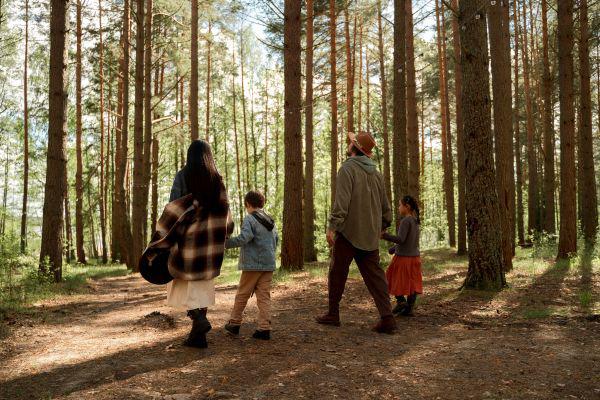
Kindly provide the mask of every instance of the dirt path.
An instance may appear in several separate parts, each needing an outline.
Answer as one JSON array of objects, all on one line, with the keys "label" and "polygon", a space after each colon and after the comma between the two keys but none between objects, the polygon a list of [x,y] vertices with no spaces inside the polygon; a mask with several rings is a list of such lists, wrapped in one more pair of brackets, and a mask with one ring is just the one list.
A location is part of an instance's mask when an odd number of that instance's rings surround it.
[{"label": "dirt path", "polygon": [[[464,272],[464,262],[425,272],[426,295],[419,306],[416,317],[399,319],[400,333],[393,335],[379,335],[368,330],[376,317],[375,309],[360,279],[350,279],[344,297],[341,328],[324,327],[313,323],[313,316],[324,309],[326,282],[324,277],[303,272],[273,291],[274,324],[273,341],[258,342],[249,337],[254,330],[255,302],[251,299],[241,338],[231,338],[222,332],[236,287],[218,287],[217,305],[208,312],[214,328],[209,335],[209,350],[193,350],[179,346],[190,325],[183,314],[164,307],[164,289],[147,284],[136,276],[103,279],[90,284],[90,293],[38,304],[33,315],[11,320],[11,334],[0,346],[0,399],[58,398],[63,399],[256,399],[337,398],[344,399],[563,398],[600,399],[600,325],[596,314],[577,310],[570,302],[579,275],[550,269],[538,275],[536,279],[497,295],[460,294],[456,291]],[[561,306],[572,309],[564,316],[523,317],[530,308]],[[597,295],[599,277],[593,273],[588,285]],[[155,311],[173,317],[145,317]]]}]

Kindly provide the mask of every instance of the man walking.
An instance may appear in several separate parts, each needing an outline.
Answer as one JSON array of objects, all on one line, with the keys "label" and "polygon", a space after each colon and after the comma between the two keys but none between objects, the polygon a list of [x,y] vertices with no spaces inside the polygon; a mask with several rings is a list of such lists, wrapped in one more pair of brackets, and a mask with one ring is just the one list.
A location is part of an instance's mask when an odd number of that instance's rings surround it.
[{"label": "man walking", "polygon": [[349,133],[350,142],[347,152],[348,158],[342,165],[338,172],[335,199],[329,221],[327,236],[328,245],[333,248],[328,278],[329,310],[325,315],[317,317],[316,321],[321,324],[340,326],[339,305],[345,286],[351,262],[355,260],[365,283],[374,300],[381,317],[380,321],[374,326],[373,330],[382,333],[392,333],[397,327],[393,316],[384,272],[379,266],[379,241],[381,232],[391,225],[392,214],[386,194],[383,177],[377,170],[375,162],[371,158],[376,143],[371,133],[361,132],[356,135]]}]

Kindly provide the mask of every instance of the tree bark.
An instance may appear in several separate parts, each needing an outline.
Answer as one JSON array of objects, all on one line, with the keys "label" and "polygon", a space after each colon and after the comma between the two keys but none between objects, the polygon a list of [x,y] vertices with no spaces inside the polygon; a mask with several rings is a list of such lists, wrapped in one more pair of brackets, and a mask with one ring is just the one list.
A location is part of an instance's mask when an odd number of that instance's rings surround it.
[{"label": "tree bark", "polygon": [[[241,193],[243,189],[241,183],[241,165],[240,161],[238,136],[237,127],[237,112],[235,80],[235,76],[236,75],[232,74],[232,83],[233,105],[233,121],[234,139],[235,145],[236,163],[237,185],[238,201],[239,215],[240,219],[239,222],[241,228],[243,220],[243,208],[242,197]],[[235,70],[235,48],[232,54],[233,65]]]},{"label": "tree bark", "polygon": [[543,125],[544,147],[544,229],[547,233],[552,234],[556,233],[555,216],[555,178],[554,155],[554,138],[553,115],[553,103],[552,99],[553,85],[552,77],[550,73],[549,46],[547,16],[547,0],[542,0],[542,18],[543,60],[542,94],[543,100]]},{"label": "tree bark", "polygon": [[528,178],[528,235],[534,235],[540,231],[540,218],[539,195],[537,165],[537,161],[535,149],[535,131],[533,109],[533,104],[530,81],[530,70],[527,26],[526,15],[526,0],[523,3],[523,48],[522,55],[525,99],[526,101],[527,135],[527,156]]},{"label": "tree bark", "polygon": [[573,56],[574,37],[573,30],[573,0],[563,0],[558,2],[558,38],[559,72],[560,116],[560,173],[561,177],[560,194],[560,221],[558,259],[566,259],[577,251],[577,224],[575,149],[575,122],[573,81],[574,77]]},{"label": "tree bark", "polygon": [[455,225],[454,193],[452,152],[449,109],[448,93],[447,70],[445,48],[445,27],[443,15],[444,10],[436,0],[437,43],[439,68],[440,72],[440,98],[441,120],[441,137],[443,176],[443,184],[445,196],[447,221],[448,227],[448,242],[451,247],[456,246]]},{"label": "tree bark", "polygon": [[386,191],[390,204],[392,201],[392,191],[391,182],[390,159],[389,132],[388,118],[387,91],[387,82],[385,70],[383,38],[382,13],[382,9],[381,0],[377,0],[378,16],[378,39],[379,61],[379,70],[381,90],[381,108],[383,131],[384,166],[383,169],[384,179],[386,187]]},{"label": "tree bark", "polygon": [[[393,168],[393,180],[394,204],[397,205],[402,197],[407,193],[408,187],[407,159],[408,155],[406,132],[406,52],[405,44],[406,40],[406,13],[405,0],[394,0],[394,67],[393,106],[393,145],[394,149]],[[394,206],[396,213],[396,224],[400,222],[400,217],[398,213],[398,207]]]},{"label": "tree bark", "polygon": [[[464,141],[463,124],[462,99],[462,80],[460,35],[458,16],[454,15],[452,19],[452,29],[454,58],[455,102],[455,114],[457,145],[457,179],[458,195],[457,236],[457,255],[463,255],[467,253],[466,214],[466,203],[465,194],[466,190]],[[453,6],[455,10],[459,10],[458,0],[453,0]]]},{"label": "tree bark", "polygon": [[523,198],[522,199],[523,180],[522,161],[521,152],[522,148],[521,144],[520,123],[519,81],[519,49],[520,45],[519,32],[519,9],[517,0],[513,0],[513,19],[514,41],[514,119],[514,134],[515,152],[516,174],[516,228],[519,245],[525,244],[524,223]]},{"label": "tree bark", "polygon": [[40,271],[45,272],[50,271],[53,275],[55,281],[59,282],[62,278],[62,235],[57,233],[63,231],[63,206],[65,191],[66,161],[67,108],[67,86],[68,82],[67,71],[68,60],[69,0],[51,0],[50,33],[49,110],[48,145],[46,171],[40,258]]},{"label": "tree bark", "polygon": [[330,95],[331,117],[330,121],[331,126],[330,149],[331,162],[330,171],[330,204],[333,204],[335,197],[338,159],[338,132],[337,128],[338,120],[337,88],[336,43],[336,13],[335,0],[329,0],[329,24],[330,46],[330,84],[331,90]]},{"label": "tree bark", "polygon": [[285,0],[284,17],[284,141],[285,176],[284,181],[283,230],[283,237],[281,255],[282,268],[289,270],[303,269],[303,250],[302,239],[303,235],[302,216],[302,189],[303,185],[302,168],[301,106],[301,100],[298,95],[301,91],[301,2],[294,0]]},{"label": "tree bark", "polygon": [[250,158],[247,127],[246,106],[245,88],[244,81],[244,57],[243,48],[244,44],[240,33],[240,48],[241,88],[242,111],[243,121],[244,144],[245,158],[245,180],[244,185],[246,190],[250,190],[250,163],[249,158]]},{"label": "tree bark", "polygon": [[346,87],[347,121],[347,132],[355,132],[354,121],[354,66],[352,54],[353,52],[350,40],[350,36],[349,5],[350,1],[346,1],[344,12],[344,24],[345,40],[346,62]]},{"label": "tree bark", "polygon": [[99,164],[100,162],[99,193],[100,225],[101,231],[102,263],[106,264],[108,260],[106,237],[106,221],[105,176],[105,171],[104,156],[105,152],[104,105],[104,66],[102,24],[102,1],[100,0],[98,2],[99,7],[98,11],[99,31],[99,86],[100,107],[99,111],[100,133],[100,155]]},{"label": "tree bark", "polygon": [[408,194],[412,196],[419,201],[420,197],[419,134],[416,89],[415,57],[414,44],[413,21],[412,1],[405,1],[406,11],[406,92],[407,135],[408,161]]},{"label": "tree bark", "polygon": [[205,139],[208,143],[210,134],[210,102],[211,80],[211,56],[212,34],[212,24],[210,20],[208,22],[207,49],[207,66],[206,89],[206,104],[205,124],[206,126]]},{"label": "tree bark", "polygon": [[465,118],[464,125],[466,167],[466,178],[469,183],[466,191],[467,221],[469,241],[469,264],[464,286],[468,288],[500,290],[505,284],[500,237],[497,232],[500,225],[498,199],[495,189],[495,182],[493,158],[493,139],[491,129],[490,98],[486,17],[483,8],[486,0],[461,0],[459,22],[461,26],[461,64],[464,80],[462,99]]},{"label": "tree bark", "polygon": [[23,186],[22,209],[21,220],[20,243],[20,251],[22,254],[26,254],[27,242],[27,213],[29,170],[29,120],[28,97],[28,61],[29,39],[29,1],[25,0],[25,33],[23,81],[23,93],[24,115],[23,125],[24,129],[23,154]]},{"label": "tree bark", "polygon": [[[315,216],[314,193],[314,158],[313,117],[313,65],[314,43],[314,9],[313,0],[306,0],[307,15],[306,20],[306,45],[305,68],[306,85],[305,104],[305,169],[304,192],[304,262],[311,262],[317,261],[317,256],[315,246],[315,235],[314,237],[315,225],[314,220]],[[265,137],[265,144],[268,142]]]},{"label": "tree bark", "polygon": [[121,61],[120,70],[121,79],[120,84],[119,108],[117,126],[117,141],[118,147],[116,152],[115,169],[115,204],[113,208],[114,217],[113,222],[113,229],[117,231],[115,248],[119,250],[119,260],[126,263],[129,269],[134,269],[132,253],[130,247],[132,239],[127,199],[128,184],[126,179],[128,167],[129,97],[129,79],[130,55],[129,51],[130,31],[130,0],[124,0],[123,27],[122,38],[121,42],[123,54]]},{"label": "tree bark", "polygon": [[491,64],[493,91],[493,114],[495,145],[496,186],[498,195],[501,229],[502,251],[505,272],[512,269],[513,246],[512,242],[513,238],[511,199],[514,195],[514,173],[513,164],[511,116],[512,112],[510,46],[510,36],[508,22],[508,4],[503,2],[496,2],[488,6],[488,12]]},{"label": "tree bark", "polygon": [[190,49],[191,59],[190,85],[189,102],[189,110],[190,126],[191,140],[195,140],[199,139],[198,98],[198,0],[191,0],[191,45]]},{"label": "tree bark", "polygon": [[151,162],[153,137],[152,130],[152,64],[152,38],[153,16],[153,0],[146,0],[146,10],[144,27],[145,31],[144,46],[145,46],[144,55],[144,126],[143,153],[143,178],[141,188],[142,206],[139,211],[140,215],[139,217],[143,227],[142,234],[141,250],[145,249],[145,244],[149,237],[147,232],[148,218],[148,211],[149,190],[151,178]]},{"label": "tree bark", "polygon": [[591,96],[590,82],[591,78],[590,57],[589,47],[590,37],[588,18],[588,0],[580,0],[579,7],[580,36],[578,46],[580,82],[579,123],[578,152],[578,193],[582,204],[580,220],[583,233],[586,244],[591,247],[595,244],[598,225],[598,216],[596,184],[592,129]]}]

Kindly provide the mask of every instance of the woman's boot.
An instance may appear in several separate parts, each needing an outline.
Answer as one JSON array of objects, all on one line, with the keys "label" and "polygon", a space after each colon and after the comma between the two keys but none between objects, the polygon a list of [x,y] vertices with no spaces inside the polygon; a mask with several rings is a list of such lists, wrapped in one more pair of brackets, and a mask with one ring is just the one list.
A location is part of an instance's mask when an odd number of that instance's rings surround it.
[{"label": "woman's boot", "polygon": [[207,348],[208,346],[206,338],[206,333],[210,331],[212,327],[210,323],[206,318],[207,310],[206,308],[200,309],[188,310],[187,314],[193,322],[192,327],[187,339],[183,343],[184,346],[200,348]]},{"label": "woman's boot", "polygon": [[407,304],[406,299],[403,295],[401,295],[395,297],[397,301],[397,303],[393,310],[392,311],[394,315],[400,314],[403,311]]},{"label": "woman's boot", "polygon": [[416,301],[417,295],[415,292],[407,297],[407,302],[405,308],[401,311],[400,315],[405,316],[413,316],[413,312],[412,312]]}]

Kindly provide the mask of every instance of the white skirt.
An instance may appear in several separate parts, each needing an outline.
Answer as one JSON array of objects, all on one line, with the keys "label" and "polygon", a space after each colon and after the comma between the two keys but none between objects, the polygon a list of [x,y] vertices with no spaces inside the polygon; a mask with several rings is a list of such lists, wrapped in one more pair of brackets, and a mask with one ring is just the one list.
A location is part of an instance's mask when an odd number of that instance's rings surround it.
[{"label": "white skirt", "polygon": [[210,280],[187,281],[178,279],[174,279],[167,284],[167,305],[180,310],[191,310],[199,308],[205,308],[215,304],[215,286],[214,279]]}]

